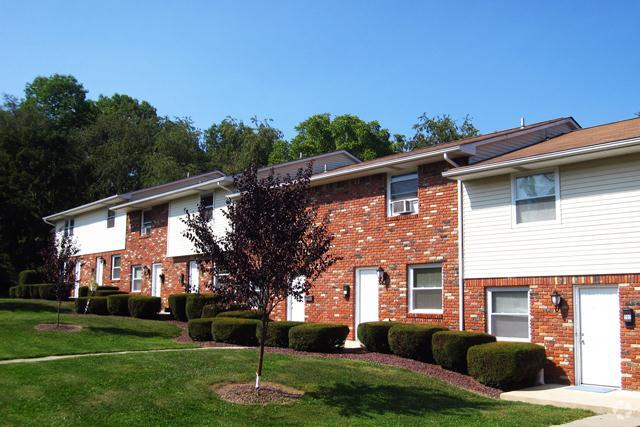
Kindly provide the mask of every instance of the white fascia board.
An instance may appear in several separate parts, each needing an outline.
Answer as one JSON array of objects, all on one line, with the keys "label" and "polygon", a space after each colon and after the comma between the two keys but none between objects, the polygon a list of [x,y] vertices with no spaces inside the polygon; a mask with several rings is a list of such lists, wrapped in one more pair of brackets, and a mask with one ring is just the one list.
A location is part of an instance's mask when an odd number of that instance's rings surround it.
[{"label": "white fascia board", "polygon": [[128,199],[127,195],[115,195],[82,205],[43,217],[44,222],[51,224],[51,221],[55,221],[61,219],[70,217],[82,213],[97,209],[98,208],[111,206]]}]

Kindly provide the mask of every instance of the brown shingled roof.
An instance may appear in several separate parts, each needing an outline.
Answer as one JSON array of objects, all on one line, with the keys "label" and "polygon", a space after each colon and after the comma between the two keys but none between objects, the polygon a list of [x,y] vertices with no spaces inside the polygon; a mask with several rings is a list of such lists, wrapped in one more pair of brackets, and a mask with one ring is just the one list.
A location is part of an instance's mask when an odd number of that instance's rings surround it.
[{"label": "brown shingled roof", "polygon": [[625,120],[576,130],[518,150],[477,163],[475,166],[481,165],[498,163],[506,161],[514,160],[580,148],[633,138],[640,137],[640,118],[633,118]]}]

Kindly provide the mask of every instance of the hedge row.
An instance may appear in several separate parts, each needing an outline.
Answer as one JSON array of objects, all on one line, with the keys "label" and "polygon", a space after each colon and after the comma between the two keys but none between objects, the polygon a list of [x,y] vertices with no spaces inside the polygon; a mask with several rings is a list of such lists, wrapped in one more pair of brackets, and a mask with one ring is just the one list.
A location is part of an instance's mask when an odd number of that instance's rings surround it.
[{"label": "hedge row", "polygon": [[101,315],[113,315],[128,316],[145,319],[153,319],[161,309],[161,299],[158,297],[124,294],[119,293],[107,296],[102,296],[80,297],[76,298],[74,305],[75,312],[81,314],[85,313]]},{"label": "hedge row", "polygon": [[11,298],[32,299],[39,299],[56,300],[55,291],[53,285],[49,284],[27,284],[25,285],[20,285],[9,288],[9,295]]}]

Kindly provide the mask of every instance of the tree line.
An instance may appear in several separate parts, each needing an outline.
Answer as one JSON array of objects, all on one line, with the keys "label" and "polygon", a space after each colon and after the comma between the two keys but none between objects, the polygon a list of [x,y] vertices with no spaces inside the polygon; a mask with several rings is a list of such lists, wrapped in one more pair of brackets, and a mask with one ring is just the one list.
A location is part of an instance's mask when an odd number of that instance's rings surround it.
[{"label": "tree line", "polygon": [[0,113],[0,285],[13,283],[19,269],[37,267],[40,261],[39,253],[46,244],[49,226],[42,221],[43,216],[111,195],[139,189],[215,169],[228,173],[240,172],[251,165],[262,166],[343,149],[364,160],[476,135],[478,131],[467,115],[459,122],[447,115],[433,117],[423,114],[418,119],[411,136],[393,135],[377,121],[366,121],[355,115],[316,114],[299,123],[295,135],[289,140],[268,120],[254,117],[248,122],[228,117],[204,130],[198,129],[188,117],[169,117],[160,115],[152,105],[124,94],[89,99],[85,87],[73,75],[57,75],[38,77],[26,84],[22,97],[4,95]]}]

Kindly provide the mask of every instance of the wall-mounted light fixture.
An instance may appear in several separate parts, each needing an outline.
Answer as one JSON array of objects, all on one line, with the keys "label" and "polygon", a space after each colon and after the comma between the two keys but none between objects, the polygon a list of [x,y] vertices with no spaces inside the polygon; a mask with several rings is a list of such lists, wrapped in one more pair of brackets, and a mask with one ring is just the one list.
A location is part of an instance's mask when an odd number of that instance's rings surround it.
[{"label": "wall-mounted light fixture", "polygon": [[146,276],[150,276],[151,271],[149,267],[145,265],[146,266],[143,266],[144,273]]},{"label": "wall-mounted light fixture", "polygon": [[630,328],[634,327],[635,323],[635,313],[633,309],[631,308],[623,308],[622,313],[624,322],[626,327]]},{"label": "wall-mounted light fixture", "polygon": [[179,278],[180,284],[184,286],[185,282],[185,277],[184,273],[181,273]]},{"label": "wall-mounted light fixture", "polygon": [[344,298],[348,298],[350,294],[350,286],[348,285],[344,285],[343,288],[343,294]]},{"label": "wall-mounted light fixture", "polygon": [[556,291],[558,290],[554,290],[551,295],[551,301],[553,305],[556,312],[560,311],[563,299],[561,295]]},{"label": "wall-mounted light fixture", "polygon": [[384,278],[385,274],[384,270],[381,266],[379,267],[376,269],[379,286],[384,284]]},{"label": "wall-mounted light fixture", "polygon": [[162,272],[159,276],[161,283],[164,284],[165,282],[165,274],[163,273]]}]

